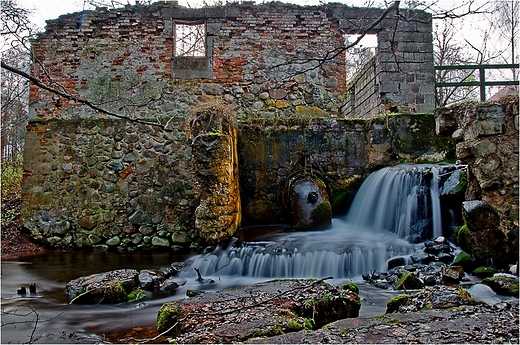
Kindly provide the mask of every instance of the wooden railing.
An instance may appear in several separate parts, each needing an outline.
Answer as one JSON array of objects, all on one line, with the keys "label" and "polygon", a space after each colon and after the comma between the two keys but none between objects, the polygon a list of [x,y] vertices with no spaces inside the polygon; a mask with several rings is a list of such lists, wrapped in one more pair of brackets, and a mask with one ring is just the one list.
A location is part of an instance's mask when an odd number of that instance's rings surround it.
[{"label": "wooden railing", "polygon": [[434,66],[435,70],[479,70],[479,80],[477,81],[446,82],[435,82],[436,89],[442,87],[476,86],[479,86],[480,90],[480,101],[486,101],[486,86],[496,86],[519,85],[519,81],[504,80],[494,81],[486,81],[485,69],[519,69],[519,64],[482,64],[480,65],[463,65],[441,66]]}]

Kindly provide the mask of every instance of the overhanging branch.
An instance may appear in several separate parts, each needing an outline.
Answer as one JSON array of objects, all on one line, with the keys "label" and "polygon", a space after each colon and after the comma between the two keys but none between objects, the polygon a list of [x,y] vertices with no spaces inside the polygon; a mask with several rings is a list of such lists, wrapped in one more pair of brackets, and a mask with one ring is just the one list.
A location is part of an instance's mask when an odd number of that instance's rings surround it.
[{"label": "overhanging branch", "polygon": [[1,67],[24,78],[28,80],[35,85],[43,89],[59,96],[77,103],[85,105],[94,110],[106,115],[136,123],[144,124],[148,125],[157,126],[165,130],[165,126],[160,123],[155,122],[151,122],[144,120],[132,118],[124,115],[115,113],[102,108],[88,100],[68,93],[49,86],[42,81],[40,79],[14,67],[8,65],[2,61],[1,63]]}]

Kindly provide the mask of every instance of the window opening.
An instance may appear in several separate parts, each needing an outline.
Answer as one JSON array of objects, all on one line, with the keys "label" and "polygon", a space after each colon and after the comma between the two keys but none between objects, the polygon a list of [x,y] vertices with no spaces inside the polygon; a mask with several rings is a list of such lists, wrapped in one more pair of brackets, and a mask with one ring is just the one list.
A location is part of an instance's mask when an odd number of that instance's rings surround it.
[{"label": "window opening", "polygon": [[175,56],[180,57],[184,56],[187,57],[202,57],[206,56],[206,40],[205,27],[204,23],[191,24],[181,23],[175,23]]},{"label": "window opening", "polygon": [[[377,34],[366,34],[360,41],[357,45],[346,50],[346,59],[345,57],[346,64],[347,80],[352,79],[361,68],[375,55],[377,44]],[[360,34],[350,34],[345,36],[345,44],[348,45],[353,43],[359,38]]]}]

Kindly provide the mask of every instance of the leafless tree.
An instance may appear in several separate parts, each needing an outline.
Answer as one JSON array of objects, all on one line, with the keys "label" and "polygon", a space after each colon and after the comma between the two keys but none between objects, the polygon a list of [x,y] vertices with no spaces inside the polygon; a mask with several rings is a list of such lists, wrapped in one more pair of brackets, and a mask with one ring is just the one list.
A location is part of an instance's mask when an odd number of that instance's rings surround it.
[{"label": "leafless tree", "polygon": [[[28,117],[28,106],[29,84],[26,78],[2,68],[1,76],[1,162],[16,162],[23,146],[23,140]],[[2,39],[1,54],[2,62],[15,67],[19,70],[28,72],[30,67],[30,53],[28,40],[32,35],[33,29],[28,18],[29,11],[19,6],[15,0],[1,0],[1,35]]]}]

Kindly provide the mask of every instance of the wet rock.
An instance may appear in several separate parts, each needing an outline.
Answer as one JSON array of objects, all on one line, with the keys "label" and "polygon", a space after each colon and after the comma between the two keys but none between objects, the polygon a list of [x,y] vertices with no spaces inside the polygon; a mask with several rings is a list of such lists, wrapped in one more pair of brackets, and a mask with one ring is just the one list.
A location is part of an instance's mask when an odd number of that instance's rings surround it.
[{"label": "wet rock", "polygon": [[412,273],[408,273],[404,275],[395,283],[395,289],[398,290],[411,290],[420,289],[424,288],[424,284],[422,280],[416,275]]},{"label": "wet rock", "polygon": [[152,290],[160,286],[160,284],[164,279],[162,276],[151,270],[142,270],[139,274],[138,278],[141,288],[145,289],[146,290]]},{"label": "wet rock", "polygon": [[150,222],[150,220],[147,214],[144,210],[141,209],[137,209],[128,219],[128,221],[132,224],[137,225],[141,225],[146,224]]},{"label": "wet rock", "polygon": [[407,263],[406,262],[405,258],[401,257],[397,257],[389,260],[387,266],[388,264],[388,270],[399,266],[403,266]]},{"label": "wet rock", "polygon": [[112,271],[90,275],[85,277],[81,277],[71,281],[66,285],[65,292],[71,299],[71,303],[118,303],[128,301],[128,295],[139,286],[138,278],[139,274],[137,270],[129,269],[121,269]]},{"label": "wet rock", "polygon": [[[158,315],[158,331],[162,332],[171,329],[172,340],[178,343],[223,343],[242,342],[260,336],[274,336],[278,334],[293,332],[305,329],[317,329],[328,323],[339,319],[358,316],[360,305],[359,296],[349,289],[343,290],[321,281],[311,280],[284,280],[267,282],[213,293],[206,293],[187,299],[163,304]],[[222,322],[224,316],[226,321]]]},{"label": "wet rock", "polygon": [[181,285],[173,278],[169,278],[165,280],[164,280],[161,285],[160,288],[161,291],[174,291]]},{"label": "wet rock", "polygon": [[442,270],[442,278],[444,282],[451,283],[459,283],[462,278],[464,273],[463,270],[462,266],[451,266],[449,267],[443,267]]}]

